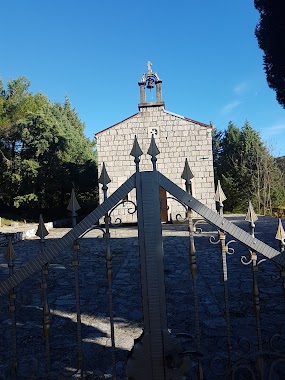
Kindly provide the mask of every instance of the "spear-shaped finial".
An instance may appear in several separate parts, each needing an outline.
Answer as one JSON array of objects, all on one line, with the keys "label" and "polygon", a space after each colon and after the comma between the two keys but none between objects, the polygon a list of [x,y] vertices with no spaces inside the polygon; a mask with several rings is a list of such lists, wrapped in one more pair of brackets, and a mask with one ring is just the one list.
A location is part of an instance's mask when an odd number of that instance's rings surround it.
[{"label": "spear-shaped finial", "polygon": [[102,184],[104,186],[106,186],[109,182],[110,184],[111,180],[108,175],[105,165],[105,163],[103,162],[101,174],[98,180],[98,182]]},{"label": "spear-shaped finial", "polygon": [[147,154],[151,155],[152,158],[151,159],[153,166],[153,170],[156,171],[156,163],[157,159],[156,157],[160,152],[155,142],[154,135],[152,135],[151,140],[151,142],[149,148],[147,152]]},{"label": "spear-shaped finial", "polygon": [[12,275],[13,273],[13,266],[14,266],[13,262],[16,258],[16,255],[13,247],[11,238],[10,237],[8,243],[4,257],[5,259],[8,264],[9,270],[9,274]]},{"label": "spear-shaped finial", "polygon": [[46,237],[49,233],[46,228],[43,220],[42,214],[40,214],[38,228],[36,232],[36,236],[40,237],[41,241],[43,241],[45,237],[45,235]]},{"label": "spear-shaped finial", "polygon": [[73,228],[76,224],[76,219],[77,213],[75,212],[81,208],[76,198],[75,191],[74,193],[74,188],[72,188],[70,200],[67,208],[70,212],[71,210],[72,224]]},{"label": "spear-shaped finial", "polygon": [[181,176],[181,178],[185,180],[186,190],[189,194],[191,191],[191,179],[195,177],[194,176],[189,166],[187,158],[186,158],[183,172]]},{"label": "spear-shaped finial", "polygon": [[72,188],[70,200],[68,205],[67,209],[72,212],[75,212],[81,208],[76,198],[76,197],[75,193],[74,188]]},{"label": "spear-shaped finial", "polygon": [[220,180],[218,180],[217,189],[216,188],[215,199],[216,203],[218,207],[218,210],[217,210],[220,215],[224,214],[223,213],[222,208],[223,210],[223,201],[225,201],[227,199],[222,189],[220,182]]},{"label": "spear-shaped finial", "polygon": [[107,184],[111,182],[111,180],[107,172],[104,161],[103,164],[101,174],[98,180],[98,182],[102,184],[103,185],[102,188],[104,196],[104,202],[107,198],[107,188],[108,190]]},{"label": "spear-shaped finial", "polygon": [[250,233],[253,237],[254,235],[255,221],[259,219],[258,218],[253,208],[253,206],[250,200],[249,199],[249,204],[247,213],[245,218],[246,219],[244,220],[249,222]]},{"label": "spear-shaped finial", "polygon": [[143,153],[139,145],[136,134],[135,136],[133,146],[131,151],[130,154],[132,156],[135,158],[134,161],[136,165],[136,170],[138,173],[139,169],[139,166],[140,158],[139,158]]},{"label": "spear-shaped finial", "polygon": [[258,218],[253,208],[252,202],[249,199],[249,204],[247,214],[246,213],[245,221],[252,222],[254,222],[259,219]]},{"label": "spear-shaped finial", "polygon": [[276,234],[275,239],[280,241],[280,251],[283,252],[284,252],[285,248],[285,234],[281,219],[279,218],[278,226]]}]

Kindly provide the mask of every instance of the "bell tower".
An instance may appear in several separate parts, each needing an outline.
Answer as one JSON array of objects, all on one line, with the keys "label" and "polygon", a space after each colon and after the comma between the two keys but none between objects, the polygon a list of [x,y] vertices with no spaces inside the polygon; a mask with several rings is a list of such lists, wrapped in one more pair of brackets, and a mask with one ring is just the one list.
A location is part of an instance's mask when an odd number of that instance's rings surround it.
[{"label": "bell tower", "polygon": [[[150,107],[154,107],[163,106],[163,108],[165,104],[162,100],[162,92],[161,88],[162,82],[159,78],[157,74],[158,73],[152,72],[151,68],[152,64],[149,60],[147,63],[147,68],[148,68],[147,72],[143,74],[141,81],[138,84],[140,88],[140,102],[138,105],[139,111],[141,108]],[[146,100],[146,91],[151,91],[155,86],[156,101],[152,101],[150,102]]]}]

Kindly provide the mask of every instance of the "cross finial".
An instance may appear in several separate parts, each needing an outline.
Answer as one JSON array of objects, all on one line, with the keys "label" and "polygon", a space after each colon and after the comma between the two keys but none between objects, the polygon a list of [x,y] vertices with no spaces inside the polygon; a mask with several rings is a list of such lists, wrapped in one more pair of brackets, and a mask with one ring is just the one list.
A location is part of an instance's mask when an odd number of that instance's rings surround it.
[{"label": "cross finial", "polygon": [[151,73],[152,72],[151,65],[152,67],[152,63],[149,61],[147,62],[148,72]]}]

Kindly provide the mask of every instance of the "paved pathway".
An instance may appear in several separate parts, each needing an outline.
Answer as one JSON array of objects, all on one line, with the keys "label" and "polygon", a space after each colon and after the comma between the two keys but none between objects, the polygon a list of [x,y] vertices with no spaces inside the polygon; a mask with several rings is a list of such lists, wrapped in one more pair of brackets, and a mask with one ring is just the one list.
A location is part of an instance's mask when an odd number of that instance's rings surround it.
[{"label": "paved pathway", "polygon": [[[91,232],[81,240],[80,267],[81,312],[84,362],[84,376],[91,379],[110,378],[111,368],[111,344],[108,317],[108,304],[105,262],[105,243],[99,230]],[[113,291],[116,345],[117,379],[121,380],[125,379],[125,365],[128,353],[132,347],[134,339],[140,336],[142,329],[142,316],[137,231],[136,227],[112,229],[111,247],[113,258]],[[210,235],[197,235],[195,239],[198,269],[197,284],[199,295],[199,316],[200,320],[202,361],[206,380],[223,379],[223,375],[218,376],[222,361],[227,359],[226,351],[226,326],[224,308],[224,292],[221,269],[222,265],[219,245],[211,245],[208,241]],[[50,341],[52,364],[52,378],[57,378],[58,368],[62,367],[72,369],[76,368],[77,349],[76,340],[76,317],[74,283],[74,271],[71,266],[72,250],[66,249],[49,266],[48,296],[51,315]],[[168,326],[173,335],[183,332],[192,336],[185,343],[185,348],[195,352],[195,325],[192,282],[189,273],[188,246],[189,241],[186,225],[163,225],[165,261],[165,276],[167,300]],[[44,347],[42,335],[42,295],[39,289],[41,277],[37,274],[23,283],[17,290],[16,307],[17,314],[18,354],[20,359],[19,374],[26,375],[34,365],[36,373],[35,377],[40,379],[44,372]],[[252,350],[256,345],[256,328],[252,305],[252,274],[250,266],[243,266],[240,262],[241,256],[247,254],[247,250],[239,244],[235,244],[235,253],[228,256],[228,280],[232,333],[232,342],[235,346],[238,339],[247,337]],[[282,291],[277,268],[269,261],[259,267],[265,271],[259,273],[262,333],[264,337],[264,347],[269,350],[269,337],[278,332],[284,334],[284,314],[285,310]],[[11,353],[11,325],[7,311],[7,297],[0,297],[0,379],[10,379],[7,366]],[[15,243],[16,258],[15,265],[16,269],[39,253],[39,244],[37,239]],[[274,238],[277,226],[276,219],[261,217],[257,223],[256,237],[278,248],[277,243]],[[52,229],[47,241],[47,245],[52,244],[53,239],[60,238],[69,229]],[[4,247],[0,249],[0,280],[6,279],[8,270],[3,260]],[[230,216],[230,220],[247,230],[247,223],[240,217]],[[194,379],[196,364],[195,359],[187,379]],[[221,361],[214,361],[209,365],[216,354]],[[70,372],[69,378],[76,378]],[[214,228],[205,226],[208,231]]]}]

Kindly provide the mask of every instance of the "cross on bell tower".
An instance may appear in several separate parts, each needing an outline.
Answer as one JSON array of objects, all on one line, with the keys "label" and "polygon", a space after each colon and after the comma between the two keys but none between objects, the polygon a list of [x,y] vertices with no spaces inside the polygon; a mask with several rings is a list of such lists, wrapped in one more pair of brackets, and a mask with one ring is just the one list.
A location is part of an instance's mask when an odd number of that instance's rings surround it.
[{"label": "cross on bell tower", "polygon": [[[147,72],[143,74],[141,81],[138,84],[140,88],[140,101],[139,106],[138,104],[139,109],[147,107],[154,107],[163,106],[163,108],[165,104],[162,100],[162,93],[161,88],[162,82],[158,76],[157,73],[152,71],[152,64],[149,60],[147,63]],[[155,86],[156,88],[156,101],[154,102],[148,102],[146,99],[146,89],[150,90],[154,88]]]}]

